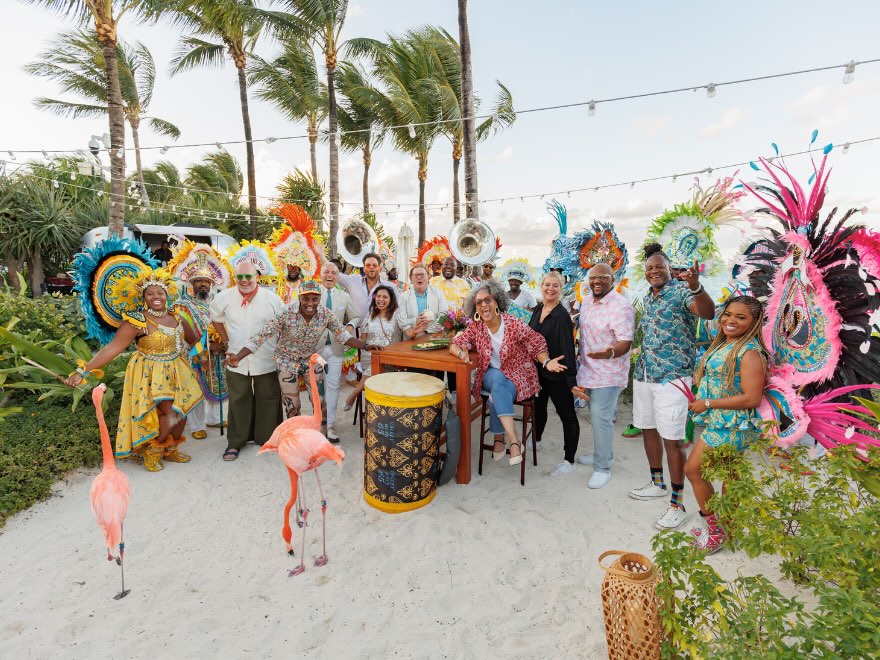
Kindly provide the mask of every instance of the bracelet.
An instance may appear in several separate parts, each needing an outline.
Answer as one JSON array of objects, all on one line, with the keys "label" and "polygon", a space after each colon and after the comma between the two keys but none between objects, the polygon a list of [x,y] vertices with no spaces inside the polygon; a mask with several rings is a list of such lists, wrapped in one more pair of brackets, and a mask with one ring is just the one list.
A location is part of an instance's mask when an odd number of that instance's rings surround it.
[{"label": "bracelet", "polygon": [[703,284],[701,283],[698,289],[694,291],[689,289],[690,295],[692,296],[696,296],[702,294],[705,290]]},{"label": "bracelet", "polygon": [[609,350],[611,351],[611,355],[609,359],[614,359],[616,354],[613,346],[609,346]]},{"label": "bracelet", "polygon": [[543,361],[542,364],[542,368],[545,369],[546,369],[546,365],[551,361],[549,357]]}]

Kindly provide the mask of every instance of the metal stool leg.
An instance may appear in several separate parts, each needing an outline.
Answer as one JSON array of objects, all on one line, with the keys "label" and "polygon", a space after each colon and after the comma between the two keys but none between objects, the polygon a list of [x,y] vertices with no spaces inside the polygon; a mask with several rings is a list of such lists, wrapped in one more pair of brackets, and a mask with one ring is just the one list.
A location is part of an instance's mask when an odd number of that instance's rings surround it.
[{"label": "metal stool leg", "polygon": [[486,421],[488,413],[488,399],[484,397],[482,398],[481,415],[481,427],[479,443],[478,475],[482,475],[483,462],[483,456],[485,445],[484,441],[486,430]]}]

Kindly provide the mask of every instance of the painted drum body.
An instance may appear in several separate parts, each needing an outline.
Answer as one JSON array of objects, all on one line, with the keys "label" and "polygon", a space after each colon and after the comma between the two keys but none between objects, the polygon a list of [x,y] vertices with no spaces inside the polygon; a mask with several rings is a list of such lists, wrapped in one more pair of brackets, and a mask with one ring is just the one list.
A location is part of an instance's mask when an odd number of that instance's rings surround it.
[{"label": "painted drum body", "polygon": [[442,403],[446,388],[441,380],[427,375],[407,372],[396,372],[372,376],[365,382],[366,414],[367,428],[365,440],[364,483],[364,499],[372,506],[386,513],[398,513],[419,508],[428,504],[434,498],[439,474],[439,444],[442,420]]}]

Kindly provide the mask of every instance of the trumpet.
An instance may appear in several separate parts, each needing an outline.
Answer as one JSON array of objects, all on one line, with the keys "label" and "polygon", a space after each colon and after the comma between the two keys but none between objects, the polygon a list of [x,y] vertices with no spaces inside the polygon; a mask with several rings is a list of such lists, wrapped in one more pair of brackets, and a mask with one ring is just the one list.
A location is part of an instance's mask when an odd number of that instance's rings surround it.
[{"label": "trumpet", "polygon": [[449,233],[449,246],[454,257],[460,262],[466,265],[473,266],[480,265],[493,259],[496,251],[496,239],[493,231],[486,223],[473,219],[465,219],[453,225]]}]

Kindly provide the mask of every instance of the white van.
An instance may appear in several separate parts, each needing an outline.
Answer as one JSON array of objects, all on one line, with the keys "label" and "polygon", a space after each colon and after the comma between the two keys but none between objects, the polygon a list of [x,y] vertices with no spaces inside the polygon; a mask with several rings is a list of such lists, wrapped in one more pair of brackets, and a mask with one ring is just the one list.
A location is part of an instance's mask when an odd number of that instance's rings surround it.
[{"label": "white van", "polygon": [[[183,223],[169,225],[131,224],[124,225],[123,238],[139,239],[146,243],[151,251],[155,251],[160,247],[162,242],[168,240],[168,235],[182,235],[193,242],[209,244],[221,253],[229,249],[237,242],[232,237],[206,225]],[[109,231],[105,225],[91,230],[84,235],[81,244],[83,248],[93,247],[98,243],[108,237]]]}]

